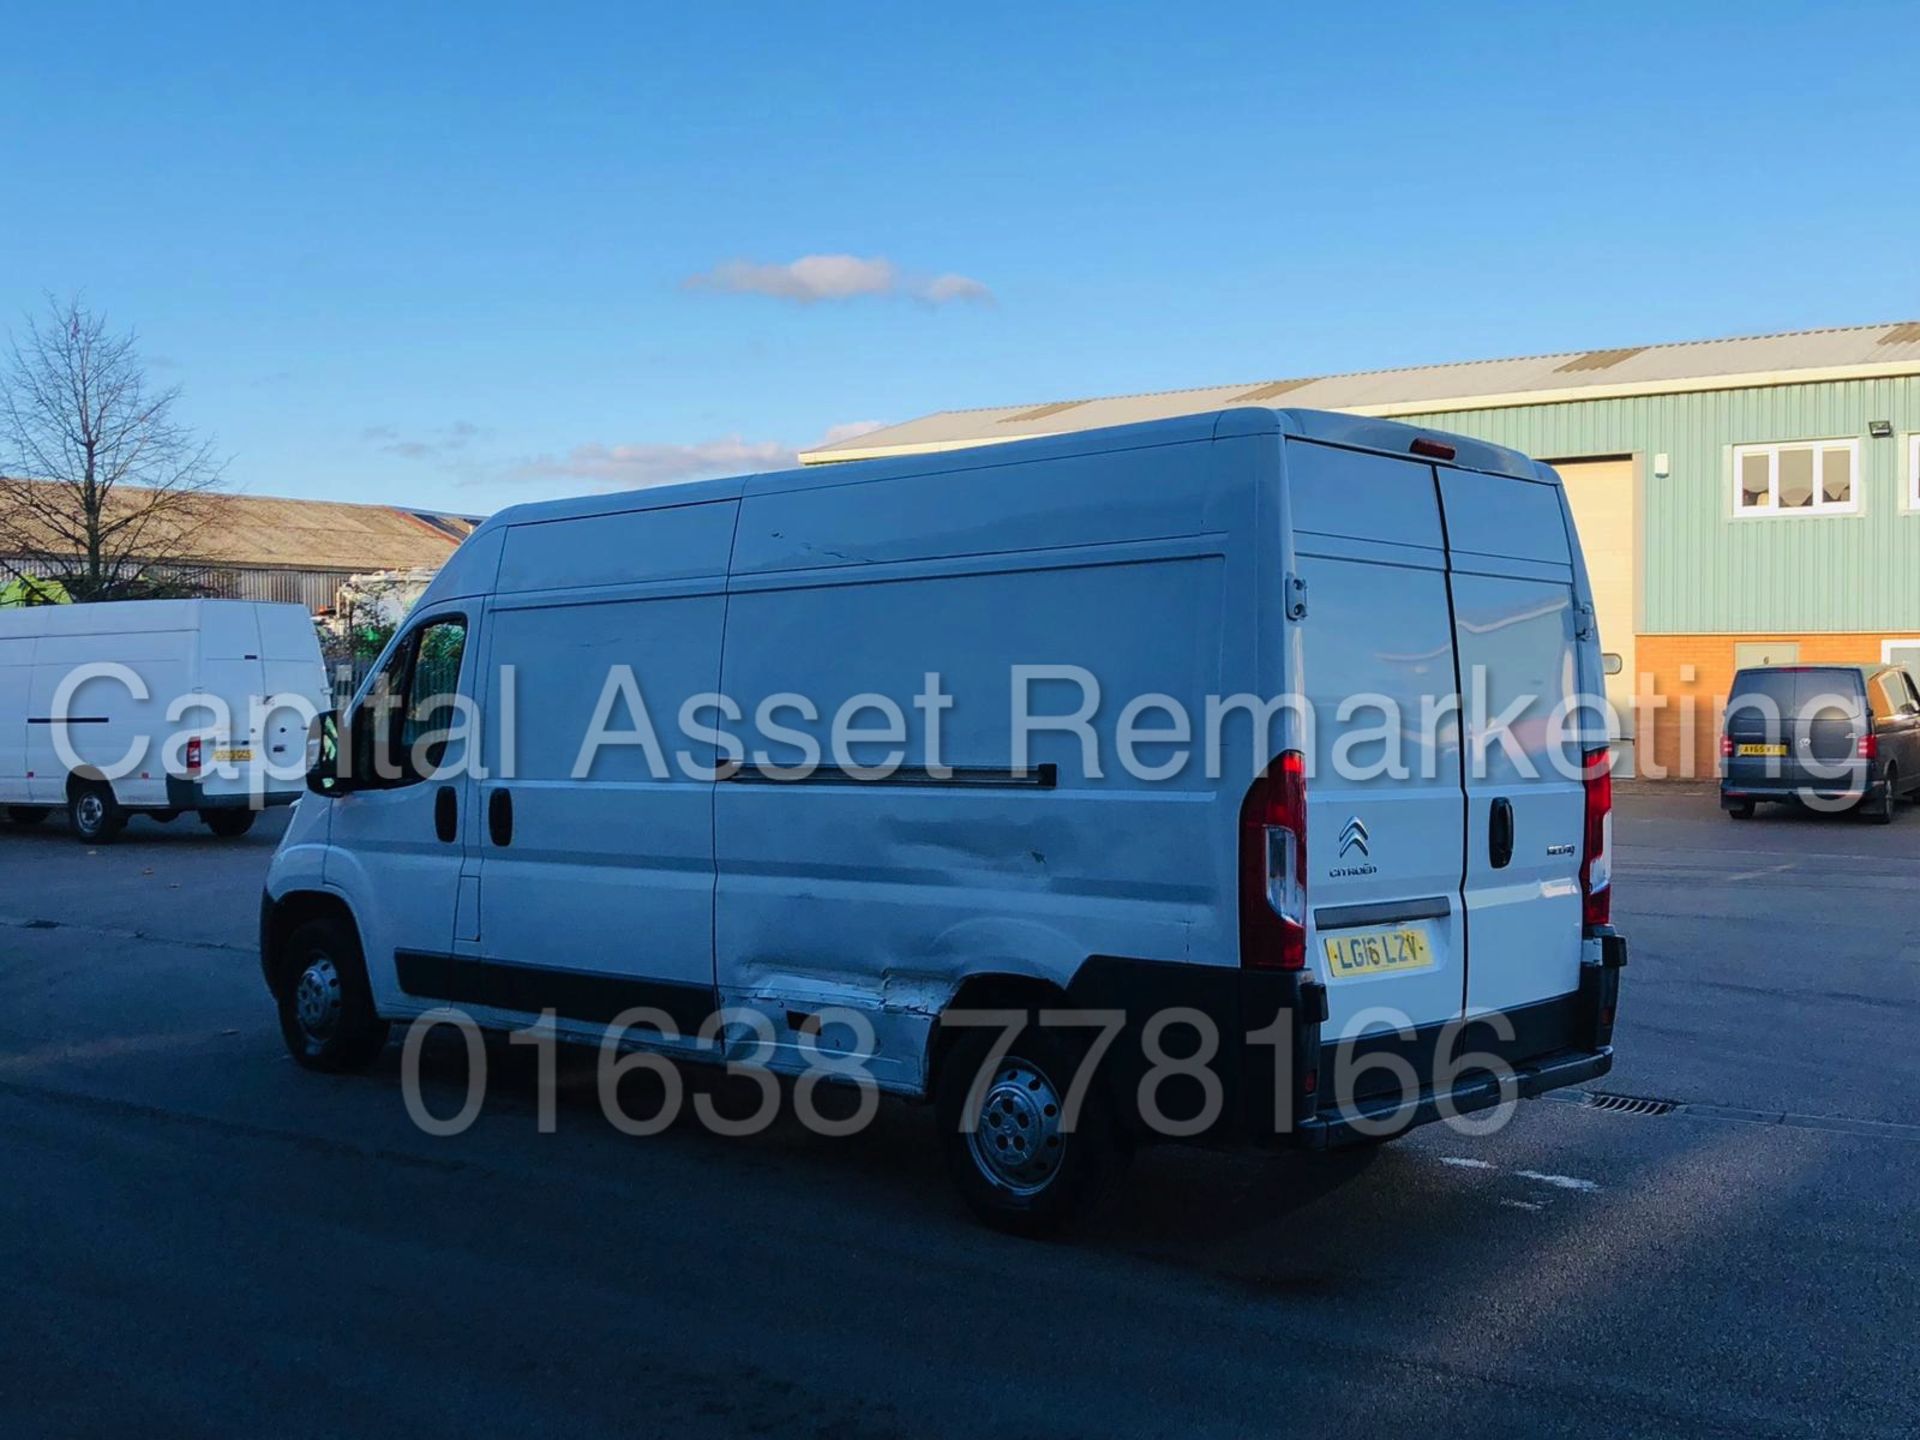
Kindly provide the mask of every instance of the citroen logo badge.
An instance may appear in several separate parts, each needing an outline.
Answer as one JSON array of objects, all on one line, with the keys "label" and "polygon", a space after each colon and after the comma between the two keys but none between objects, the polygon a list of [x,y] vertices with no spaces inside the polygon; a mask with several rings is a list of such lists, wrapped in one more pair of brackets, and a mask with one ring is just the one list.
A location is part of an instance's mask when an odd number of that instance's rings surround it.
[{"label": "citroen logo badge", "polygon": [[1362,856],[1370,857],[1369,834],[1364,822],[1357,816],[1353,816],[1347,822],[1340,835],[1338,851],[1339,856],[1343,858],[1356,848]]}]

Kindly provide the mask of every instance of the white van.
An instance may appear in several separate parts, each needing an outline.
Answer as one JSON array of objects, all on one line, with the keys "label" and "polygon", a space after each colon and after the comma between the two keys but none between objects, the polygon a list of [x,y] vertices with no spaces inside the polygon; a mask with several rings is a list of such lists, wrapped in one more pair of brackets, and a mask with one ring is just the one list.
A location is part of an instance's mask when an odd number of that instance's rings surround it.
[{"label": "white van", "polygon": [[91,845],[112,840],[133,813],[165,820],[192,812],[221,837],[245,834],[261,806],[288,804],[303,792],[299,783],[274,776],[298,775],[308,739],[309,716],[332,704],[311,616],[299,605],[220,600],[167,600],[0,609],[0,809],[14,825],[36,825],[57,808],[66,808],[74,836]]},{"label": "white van", "polygon": [[[394,1022],[455,1006],[481,1028],[526,1027],[547,1014],[562,1037],[801,1074],[813,1069],[935,1103],[956,1181],[990,1223],[1035,1233],[1075,1213],[1138,1140],[1326,1146],[1387,1138],[1410,1125],[1606,1073],[1624,942],[1609,926],[1610,799],[1602,721],[1553,715],[1603,687],[1589,585],[1559,481],[1550,468],[1490,444],[1347,415],[1237,409],[1071,436],[520,507],[492,518],[450,559],[331,738],[271,869],[262,922],[262,965],[293,1055],[320,1070],[368,1064]],[[1462,722],[1462,697],[1505,719],[1501,743],[1475,761],[1496,727]],[[450,691],[465,720],[435,729],[428,702]],[[1357,696],[1399,715],[1348,714]]]}]

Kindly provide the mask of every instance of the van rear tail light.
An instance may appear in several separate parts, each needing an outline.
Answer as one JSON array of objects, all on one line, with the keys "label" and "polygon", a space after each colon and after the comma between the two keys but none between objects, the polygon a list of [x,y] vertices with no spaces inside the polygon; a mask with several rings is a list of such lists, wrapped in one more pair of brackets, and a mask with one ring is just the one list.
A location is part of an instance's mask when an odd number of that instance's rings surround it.
[{"label": "van rear tail light", "polygon": [[1858,758],[1869,760],[1878,759],[1878,738],[1876,733],[1869,732],[1860,738],[1857,749]]},{"label": "van rear tail light", "polygon": [[203,767],[203,740],[199,737],[191,737],[186,741],[184,753],[184,764],[189,776],[197,775]]},{"label": "van rear tail light", "polygon": [[1722,758],[1732,758],[1734,754],[1734,742],[1731,736],[1724,733],[1720,738],[1720,753]]},{"label": "van rear tail light", "polygon": [[1456,448],[1451,445],[1425,437],[1416,437],[1409,447],[1411,453],[1422,457],[1447,461],[1456,459]]},{"label": "van rear tail light", "polygon": [[1249,789],[1242,808],[1240,826],[1240,900],[1242,965],[1249,968],[1296,970],[1304,968],[1306,956],[1306,824],[1304,756],[1290,750],[1277,757]]},{"label": "van rear tail light", "polygon": [[1610,924],[1611,881],[1612,786],[1609,749],[1603,747],[1583,753],[1583,768],[1585,804],[1584,842],[1580,876],[1583,899],[1583,922],[1588,928]]}]

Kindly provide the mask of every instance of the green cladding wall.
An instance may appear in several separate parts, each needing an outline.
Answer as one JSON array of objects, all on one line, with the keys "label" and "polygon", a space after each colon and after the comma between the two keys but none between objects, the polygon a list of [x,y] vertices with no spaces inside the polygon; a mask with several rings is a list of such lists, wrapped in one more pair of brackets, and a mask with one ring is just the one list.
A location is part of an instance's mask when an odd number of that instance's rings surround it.
[{"label": "green cladding wall", "polygon": [[[1920,377],[1896,377],[1435,413],[1395,418],[1499,442],[1546,460],[1633,454],[1642,491],[1644,629],[1645,633],[1855,631],[1920,633],[1920,515],[1908,501],[1910,434],[1920,430]],[[1734,519],[1731,512],[1731,447],[1738,444],[1852,437],[1860,440],[1861,512],[1851,515]],[[1892,438],[1869,439],[1868,423],[1890,421]],[[1654,457],[1665,452],[1671,471],[1664,479],[1652,474]]]}]

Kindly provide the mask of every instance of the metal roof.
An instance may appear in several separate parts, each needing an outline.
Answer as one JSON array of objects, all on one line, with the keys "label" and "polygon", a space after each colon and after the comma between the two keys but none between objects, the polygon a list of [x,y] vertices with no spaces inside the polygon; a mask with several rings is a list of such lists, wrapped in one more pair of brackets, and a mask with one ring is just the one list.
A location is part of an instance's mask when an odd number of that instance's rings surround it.
[{"label": "metal roof", "polygon": [[1920,322],[1913,321],[1747,337],[1567,352],[1546,355],[1236,384],[1126,396],[1043,402],[941,412],[804,452],[800,459],[809,464],[928,451],[1129,423],[1245,405],[1272,404],[1382,416],[1465,409],[1486,409],[1566,401],[1920,373]]},{"label": "metal roof", "polygon": [[[182,563],[360,573],[421,567],[438,568],[479,522],[476,517],[390,506],[281,498],[214,491],[195,497],[179,516],[155,524],[168,532],[159,552]],[[139,490],[126,486],[119,493],[119,504],[138,504]],[[5,480],[0,487],[49,483]]]}]

